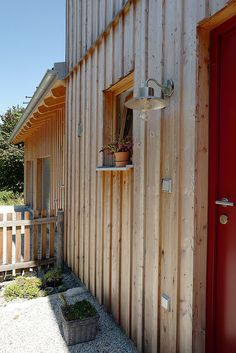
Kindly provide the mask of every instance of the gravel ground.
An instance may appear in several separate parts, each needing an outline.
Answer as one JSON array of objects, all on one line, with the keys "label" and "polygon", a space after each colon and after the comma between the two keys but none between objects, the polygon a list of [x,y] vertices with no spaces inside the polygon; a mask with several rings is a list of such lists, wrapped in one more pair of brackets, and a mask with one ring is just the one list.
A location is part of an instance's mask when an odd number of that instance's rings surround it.
[{"label": "gravel ground", "polygon": [[88,299],[96,308],[100,316],[99,325],[99,331],[95,340],[90,342],[67,347],[63,337],[61,321],[61,316],[59,308],[60,304],[60,300],[57,294],[42,298],[25,301],[16,301],[0,307],[0,353],[65,353],[69,352],[74,353],[137,353],[135,346],[125,335],[110,316],[104,311],[103,307],[99,305],[95,298],[80,284],[80,286],[66,291],[67,300],[71,303],[79,299]]}]

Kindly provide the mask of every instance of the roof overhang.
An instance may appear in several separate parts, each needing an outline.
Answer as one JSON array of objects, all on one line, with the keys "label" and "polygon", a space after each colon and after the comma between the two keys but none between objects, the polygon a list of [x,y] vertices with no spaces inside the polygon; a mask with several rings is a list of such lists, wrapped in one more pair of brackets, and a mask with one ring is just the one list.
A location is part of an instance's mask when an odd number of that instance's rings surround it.
[{"label": "roof overhang", "polygon": [[23,114],[12,133],[9,140],[13,143],[17,144],[25,141],[27,137],[31,134],[49,119],[54,115],[56,110],[64,107],[65,103],[66,88],[65,81],[65,76],[66,72],[65,67],[65,62],[61,63],[55,63],[53,69],[47,71],[26,108]]}]

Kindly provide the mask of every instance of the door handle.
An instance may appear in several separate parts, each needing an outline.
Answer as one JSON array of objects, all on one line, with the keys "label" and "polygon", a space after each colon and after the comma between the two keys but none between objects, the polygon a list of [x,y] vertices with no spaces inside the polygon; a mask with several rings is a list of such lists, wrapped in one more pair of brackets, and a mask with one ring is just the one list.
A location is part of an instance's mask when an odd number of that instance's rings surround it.
[{"label": "door handle", "polygon": [[235,203],[234,202],[230,202],[227,198],[222,198],[221,200],[217,200],[216,199],[215,204],[225,207],[231,206],[230,207],[236,206],[235,205]]}]

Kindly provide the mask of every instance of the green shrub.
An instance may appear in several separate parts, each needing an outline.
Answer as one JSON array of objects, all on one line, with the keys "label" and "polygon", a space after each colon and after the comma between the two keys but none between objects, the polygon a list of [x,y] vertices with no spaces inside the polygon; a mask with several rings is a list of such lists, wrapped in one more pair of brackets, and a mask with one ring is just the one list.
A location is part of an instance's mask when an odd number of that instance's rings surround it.
[{"label": "green shrub", "polygon": [[0,205],[20,205],[24,203],[23,196],[23,194],[18,193],[14,193],[11,191],[2,190],[4,191],[0,191]]},{"label": "green shrub", "polygon": [[29,299],[36,298],[42,295],[41,289],[42,283],[40,279],[32,277],[17,277],[15,280],[5,287],[4,292],[4,296],[5,300],[9,301],[13,300],[17,298],[24,298]]},{"label": "green shrub", "polygon": [[97,313],[96,309],[94,307],[90,302],[86,300],[78,301],[74,304],[71,304],[71,305],[67,303],[65,297],[61,294],[61,299],[65,305],[61,307],[64,316],[67,321],[77,320],[78,319],[83,320],[87,318],[95,316]]},{"label": "green shrub", "polygon": [[62,281],[62,274],[61,270],[57,268],[54,268],[45,273],[42,279],[44,287],[45,286],[57,287],[57,286],[61,285]]}]

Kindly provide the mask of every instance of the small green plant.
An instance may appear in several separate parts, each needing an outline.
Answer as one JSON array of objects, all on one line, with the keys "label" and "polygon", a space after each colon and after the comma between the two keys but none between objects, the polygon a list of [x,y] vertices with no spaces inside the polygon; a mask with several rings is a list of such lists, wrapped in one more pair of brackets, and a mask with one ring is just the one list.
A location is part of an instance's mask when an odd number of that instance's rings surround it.
[{"label": "small green plant", "polygon": [[24,298],[29,299],[36,298],[42,295],[41,286],[42,286],[42,282],[40,279],[32,277],[18,277],[8,285],[5,287],[4,292],[4,299],[8,301],[9,301],[13,300],[17,298]]},{"label": "small green plant", "polygon": [[89,301],[85,300],[75,302],[75,304],[68,304],[64,295],[60,294],[60,298],[63,304],[62,308],[61,308],[65,319],[68,321],[78,320],[83,320],[90,317],[94,317],[97,313],[96,309],[94,307]]},{"label": "small green plant", "polygon": [[61,270],[57,268],[54,268],[45,273],[45,274],[42,279],[44,288],[45,287],[49,286],[52,287],[56,287],[61,285],[62,281],[62,274]]},{"label": "small green plant", "polygon": [[104,145],[100,151],[100,152],[104,152],[106,151],[111,154],[113,154],[119,152],[128,152],[132,153],[133,143],[132,138],[130,137],[126,137],[124,138],[118,138],[114,141],[108,144]]}]

